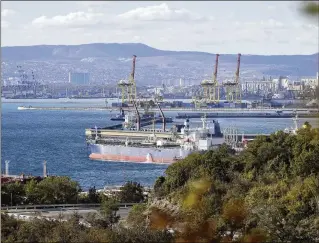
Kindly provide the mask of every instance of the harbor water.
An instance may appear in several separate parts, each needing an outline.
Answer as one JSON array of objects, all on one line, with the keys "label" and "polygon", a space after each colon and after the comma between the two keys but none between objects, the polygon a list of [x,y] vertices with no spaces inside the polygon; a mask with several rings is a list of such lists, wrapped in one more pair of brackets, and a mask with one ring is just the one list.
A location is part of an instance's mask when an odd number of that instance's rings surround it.
[{"label": "harbor water", "polygon": [[[51,111],[45,110],[18,110],[17,106],[59,106],[63,107],[104,106],[104,100],[73,100],[69,103],[61,100],[32,100],[32,104],[29,100],[11,100],[10,103],[2,103],[2,129],[1,133],[2,169],[6,168],[4,160],[10,160],[10,174],[42,175],[42,162],[46,160],[49,174],[69,176],[80,183],[83,189],[87,189],[92,186],[102,188],[107,185],[120,185],[129,180],[137,181],[146,186],[152,186],[157,177],[164,174],[167,165],[123,163],[95,161],[89,159],[87,146],[85,142],[85,128],[97,126],[101,127],[118,123],[117,121],[110,121],[111,117],[116,115],[118,111],[102,111],[58,110]],[[271,133],[294,125],[291,118],[251,118],[229,119],[218,119],[222,130],[232,125],[238,127],[243,133]],[[315,127],[317,123],[315,118],[308,118],[299,120],[300,125],[307,120]],[[191,119],[191,126],[201,126],[201,119]],[[174,117],[177,113],[167,112],[166,115]]]}]

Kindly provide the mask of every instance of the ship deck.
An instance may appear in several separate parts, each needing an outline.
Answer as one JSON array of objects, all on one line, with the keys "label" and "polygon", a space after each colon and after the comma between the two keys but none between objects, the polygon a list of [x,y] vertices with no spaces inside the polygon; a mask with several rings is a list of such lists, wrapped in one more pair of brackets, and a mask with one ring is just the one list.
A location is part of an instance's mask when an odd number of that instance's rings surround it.
[{"label": "ship deck", "polygon": [[[158,138],[167,139],[165,140],[171,139],[173,134],[169,131],[162,132],[164,131],[161,130],[155,131],[155,133],[151,130],[143,129],[139,131],[135,130],[116,130],[102,129],[98,129],[97,132],[98,137],[101,138],[106,137],[111,138],[126,139],[128,136],[131,140],[131,138],[136,139],[146,138],[155,134],[156,137]],[[86,129],[84,134],[88,137],[93,137],[97,134],[96,133],[95,129]]]},{"label": "ship deck", "polygon": [[[149,144],[141,142],[130,142],[128,145],[128,147],[133,146],[133,147],[142,148],[153,148],[164,149],[176,148],[180,148],[180,145],[176,143],[174,144],[166,144],[162,146],[158,146],[154,143],[149,143]],[[115,142],[108,141],[98,140],[96,144],[98,145],[102,145],[119,146],[126,146],[125,142],[119,142],[113,141]]]}]

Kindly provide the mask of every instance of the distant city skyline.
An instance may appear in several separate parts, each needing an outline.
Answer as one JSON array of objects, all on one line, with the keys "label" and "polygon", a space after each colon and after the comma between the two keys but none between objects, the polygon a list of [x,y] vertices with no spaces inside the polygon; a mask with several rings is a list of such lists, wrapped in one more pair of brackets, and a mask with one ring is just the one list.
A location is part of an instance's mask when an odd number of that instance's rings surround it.
[{"label": "distant city skyline", "polygon": [[11,2],[1,2],[1,46],[58,45],[72,45],[92,43],[142,43],[158,49],[180,51],[200,51],[213,53],[232,54],[236,53],[270,55],[313,54],[318,52],[319,29],[316,21],[303,16],[299,8],[301,2],[278,1],[260,2],[201,2],[197,1],[189,2],[127,2],[105,1],[73,2],[64,1],[56,2]]}]

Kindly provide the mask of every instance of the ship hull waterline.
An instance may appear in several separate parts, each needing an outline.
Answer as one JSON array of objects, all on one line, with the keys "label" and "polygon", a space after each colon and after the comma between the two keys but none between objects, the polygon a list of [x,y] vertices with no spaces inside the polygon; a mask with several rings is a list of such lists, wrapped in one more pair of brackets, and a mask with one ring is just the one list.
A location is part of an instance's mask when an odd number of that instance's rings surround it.
[{"label": "ship hull waterline", "polygon": [[144,147],[119,146],[100,144],[89,144],[89,148],[90,152],[89,158],[93,160],[98,160],[114,162],[144,163],[172,164],[173,163],[188,156],[191,153],[195,151],[191,150],[186,150],[179,147],[177,148],[166,148]]},{"label": "ship hull waterline", "polygon": [[107,155],[103,154],[95,154],[93,153],[89,155],[89,158],[92,160],[102,161],[109,162],[117,162],[130,163],[149,164],[154,164],[169,165],[178,161],[182,159],[180,159],[176,160],[164,158],[160,159],[153,159],[153,161],[147,161],[145,157],[135,156],[124,156],[112,154]]}]

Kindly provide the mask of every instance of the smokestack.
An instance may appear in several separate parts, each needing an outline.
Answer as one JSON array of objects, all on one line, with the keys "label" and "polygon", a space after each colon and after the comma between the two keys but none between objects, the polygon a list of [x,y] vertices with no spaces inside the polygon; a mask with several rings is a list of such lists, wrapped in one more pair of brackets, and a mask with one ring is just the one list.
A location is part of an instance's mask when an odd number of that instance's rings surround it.
[{"label": "smokestack", "polygon": [[43,177],[47,177],[47,167],[46,166],[47,162],[45,160],[43,163]]},{"label": "smokestack", "polygon": [[6,160],[5,163],[5,175],[8,176],[9,176],[9,165],[10,161],[8,160]]}]

